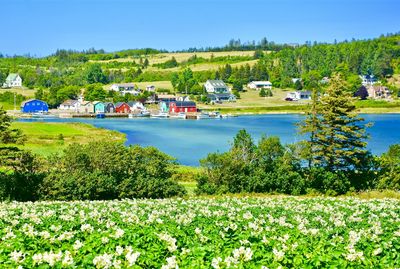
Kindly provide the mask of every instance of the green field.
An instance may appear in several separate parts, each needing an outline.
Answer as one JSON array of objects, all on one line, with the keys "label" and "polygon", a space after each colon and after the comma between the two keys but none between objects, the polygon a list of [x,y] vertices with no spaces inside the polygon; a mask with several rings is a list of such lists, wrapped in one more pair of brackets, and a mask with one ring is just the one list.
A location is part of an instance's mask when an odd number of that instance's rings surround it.
[{"label": "green field", "polygon": [[1,220],[0,225],[0,260],[4,268],[170,268],[243,268],[396,268],[400,268],[400,199],[359,199],[352,197],[341,198],[272,196],[268,197],[220,197],[194,197],[187,199],[130,199],[106,201],[44,201],[32,203],[0,203]]},{"label": "green field", "polygon": [[64,149],[68,145],[74,143],[87,143],[94,140],[123,141],[125,140],[125,135],[119,132],[98,128],[88,124],[78,123],[63,123],[25,122],[13,122],[11,127],[20,129],[26,136],[27,140],[24,146],[20,146],[25,149],[31,150],[35,153],[43,155],[47,155],[59,152]]}]

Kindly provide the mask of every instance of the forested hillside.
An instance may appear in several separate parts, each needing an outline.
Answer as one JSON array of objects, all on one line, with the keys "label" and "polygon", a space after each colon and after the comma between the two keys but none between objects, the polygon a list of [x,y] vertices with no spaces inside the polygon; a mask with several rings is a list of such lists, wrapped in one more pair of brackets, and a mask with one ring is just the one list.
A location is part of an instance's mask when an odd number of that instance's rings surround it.
[{"label": "forested hillside", "polygon": [[[103,50],[92,49],[81,52],[69,50],[59,50],[52,55],[40,58],[18,56],[0,58],[0,85],[4,81],[8,73],[18,73],[22,76],[24,86],[28,88],[41,89],[38,96],[44,98],[54,107],[64,99],[74,97],[81,88],[89,84],[108,84],[118,82],[134,82],[171,81],[175,90],[181,91],[183,87],[177,87],[180,77],[190,85],[184,87],[191,94],[197,94],[202,92],[201,84],[208,79],[220,78],[231,84],[236,91],[241,91],[244,85],[252,80],[270,80],[275,88],[295,88],[300,86],[292,83],[292,78],[302,78],[302,87],[307,87],[308,81],[330,77],[333,72],[341,72],[353,90],[360,86],[359,74],[373,74],[393,90],[397,91],[393,77],[400,73],[400,34],[395,34],[368,40],[355,40],[332,44],[307,43],[303,45],[278,45],[264,39],[257,44],[248,43],[242,44],[238,41],[233,40],[225,47],[200,49],[192,48],[184,52],[167,52],[148,48],[107,53]],[[190,76],[183,79],[184,70]]]}]

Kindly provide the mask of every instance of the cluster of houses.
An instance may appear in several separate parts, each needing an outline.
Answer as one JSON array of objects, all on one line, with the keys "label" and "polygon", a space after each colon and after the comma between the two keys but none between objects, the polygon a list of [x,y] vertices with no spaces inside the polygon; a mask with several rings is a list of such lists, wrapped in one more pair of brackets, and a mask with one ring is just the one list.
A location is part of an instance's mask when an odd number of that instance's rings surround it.
[{"label": "cluster of houses", "polygon": [[144,105],[140,102],[136,101],[128,102],[120,102],[114,103],[110,102],[90,101],[84,101],[83,98],[79,98],[79,100],[67,100],[60,105],[58,109],[65,112],[82,113],[86,114],[91,113],[101,114],[106,113],[128,113],[145,110]]}]

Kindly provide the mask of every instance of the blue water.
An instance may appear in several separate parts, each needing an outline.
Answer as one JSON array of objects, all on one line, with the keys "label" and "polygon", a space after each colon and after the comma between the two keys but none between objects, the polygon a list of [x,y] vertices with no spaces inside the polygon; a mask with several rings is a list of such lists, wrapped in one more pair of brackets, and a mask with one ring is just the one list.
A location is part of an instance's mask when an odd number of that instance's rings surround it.
[{"label": "blue water", "polygon": [[[200,159],[206,157],[208,153],[228,150],[235,134],[241,129],[246,129],[255,139],[259,139],[262,135],[279,136],[283,143],[292,143],[300,141],[302,137],[297,134],[296,124],[303,119],[303,115],[293,114],[283,115],[266,115],[244,116],[233,118],[205,120],[181,120],[140,118],[136,119],[119,118],[101,119],[48,119],[44,121],[55,122],[82,122],[92,124],[97,127],[101,127],[122,132],[127,135],[126,145],[135,144],[146,146],[154,146],[177,159],[179,163],[186,165],[198,165]],[[400,114],[367,114],[362,116],[366,121],[375,124],[367,130],[370,136],[368,147],[374,154],[380,154],[386,151],[391,144],[400,143]],[[24,119],[20,121],[36,122],[44,120],[30,119]]]}]

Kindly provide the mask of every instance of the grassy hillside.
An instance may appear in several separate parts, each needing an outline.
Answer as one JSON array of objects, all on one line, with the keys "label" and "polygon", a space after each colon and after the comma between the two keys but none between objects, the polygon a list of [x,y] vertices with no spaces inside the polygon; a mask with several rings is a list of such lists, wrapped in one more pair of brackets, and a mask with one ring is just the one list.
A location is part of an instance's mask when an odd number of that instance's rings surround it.
[{"label": "grassy hillside", "polygon": [[12,127],[20,129],[26,135],[27,139],[26,143],[22,148],[31,150],[35,153],[45,155],[47,155],[61,151],[68,145],[72,143],[87,143],[94,140],[123,141],[125,140],[125,135],[119,132],[98,128],[88,124],[76,123],[65,123],[31,122],[13,122]]}]

